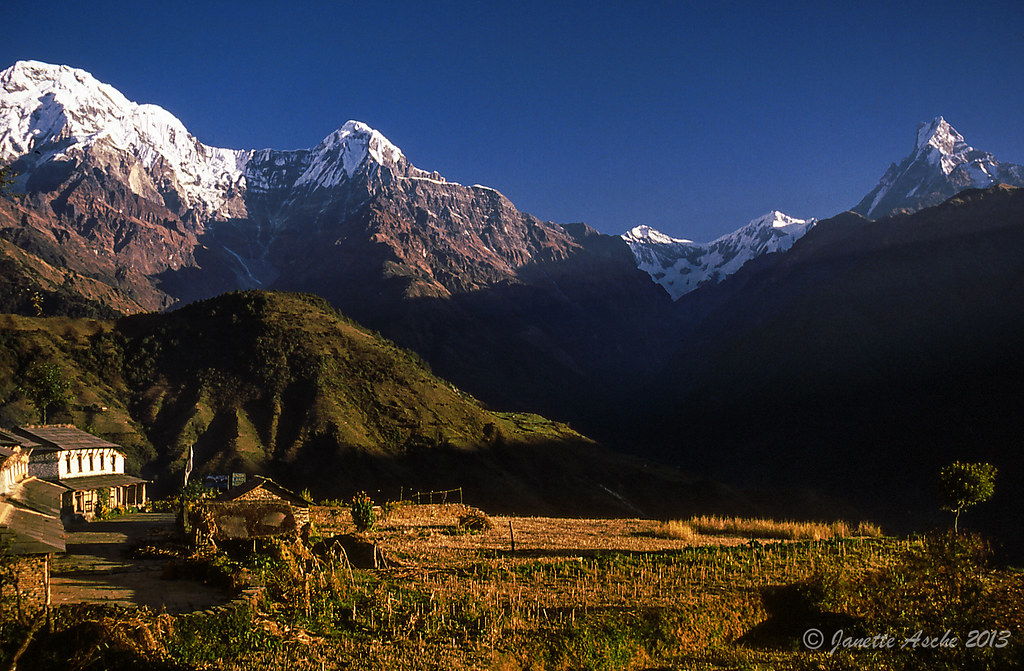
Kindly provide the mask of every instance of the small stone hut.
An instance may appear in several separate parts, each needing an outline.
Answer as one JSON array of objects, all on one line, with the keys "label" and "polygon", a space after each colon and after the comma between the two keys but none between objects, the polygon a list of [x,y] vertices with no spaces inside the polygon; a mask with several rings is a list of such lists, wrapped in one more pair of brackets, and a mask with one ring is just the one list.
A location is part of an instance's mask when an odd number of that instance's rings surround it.
[{"label": "small stone hut", "polygon": [[309,512],[310,502],[267,478],[255,476],[244,483],[211,500],[193,506],[189,514],[190,523],[198,534],[211,538],[216,542],[228,540],[251,540],[267,537],[300,534],[309,524]]}]

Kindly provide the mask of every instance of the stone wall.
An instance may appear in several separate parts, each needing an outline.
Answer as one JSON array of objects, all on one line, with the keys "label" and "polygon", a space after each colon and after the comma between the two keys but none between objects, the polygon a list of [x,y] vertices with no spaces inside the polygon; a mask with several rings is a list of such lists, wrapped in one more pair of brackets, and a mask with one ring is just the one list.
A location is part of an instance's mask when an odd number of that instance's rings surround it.
[{"label": "stone wall", "polygon": [[351,512],[347,506],[317,506],[310,507],[310,517],[313,525],[321,534],[347,532],[353,531]]},{"label": "stone wall", "polygon": [[40,478],[50,480],[57,480],[60,476],[60,467],[58,462],[59,452],[34,452],[31,456],[29,466],[29,474]]},{"label": "stone wall", "polygon": [[4,573],[0,586],[0,620],[18,616],[19,600],[22,615],[28,619],[45,609],[46,603],[48,576],[47,556],[43,555],[27,555],[23,556],[0,556],[0,572]]}]

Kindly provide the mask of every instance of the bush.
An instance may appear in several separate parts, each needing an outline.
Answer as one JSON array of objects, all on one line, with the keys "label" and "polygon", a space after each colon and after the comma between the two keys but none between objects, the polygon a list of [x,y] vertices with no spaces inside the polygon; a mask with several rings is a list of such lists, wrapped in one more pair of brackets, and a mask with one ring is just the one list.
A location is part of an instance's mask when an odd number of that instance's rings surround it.
[{"label": "bush", "polygon": [[494,528],[493,523],[487,515],[481,512],[472,512],[459,517],[457,524],[457,529],[462,532],[473,533],[478,533],[488,531]]},{"label": "bush", "polygon": [[394,514],[407,504],[405,501],[395,500],[391,500],[383,503],[380,507],[381,511],[380,520],[385,521],[391,519]]},{"label": "bush", "polygon": [[364,492],[358,492],[348,504],[351,510],[353,522],[358,531],[366,531],[372,529],[376,523],[376,513],[373,500]]}]

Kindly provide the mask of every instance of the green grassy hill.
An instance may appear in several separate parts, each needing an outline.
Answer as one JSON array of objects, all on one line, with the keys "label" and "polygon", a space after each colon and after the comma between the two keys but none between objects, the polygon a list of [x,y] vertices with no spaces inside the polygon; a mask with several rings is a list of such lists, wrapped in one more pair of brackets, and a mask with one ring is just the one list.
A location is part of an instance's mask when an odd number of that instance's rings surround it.
[{"label": "green grassy hill", "polygon": [[322,299],[308,295],[248,292],[227,294],[168,313],[136,315],[115,321],[0,315],[0,423],[7,425],[37,421],[37,411],[17,387],[33,362],[54,362],[70,383],[70,401],[62,408],[51,408],[50,422],[71,422],[127,447],[130,466],[153,480],[158,493],[178,487],[190,446],[194,446],[197,473],[260,472],[298,489],[308,487],[317,498],[344,497],[361,488],[385,498],[415,489],[462,487],[473,501],[497,509],[525,512],[566,511],[613,514],[664,507],[667,492],[679,490],[680,478],[613,454],[566,426],[529,414],[496,412],[432,374],[420,358],[341,316]]}]

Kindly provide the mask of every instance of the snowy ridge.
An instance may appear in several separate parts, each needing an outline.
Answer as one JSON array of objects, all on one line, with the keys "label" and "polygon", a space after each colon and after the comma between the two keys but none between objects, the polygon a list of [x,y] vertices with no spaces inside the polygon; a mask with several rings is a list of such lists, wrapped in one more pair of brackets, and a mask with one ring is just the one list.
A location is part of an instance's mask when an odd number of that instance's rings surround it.
[{"label": "snowy ridge", "polygon": [[[937,204],[967,188],[986,188],[998,182],[1024,187],[1024,166],[998,162],[988,153],[974,149],[942,116],[917,127],[914,149],[901,163],[892,165],[877,185],[853,210],[869,218],[876,218],[895,211],[912,211]],[[735,232],[705,244],[672,238],[646,226],[638,226],[622,236],[633,252],[639,268],[645,271],[675,299],[708,282],[718,282],[737,271],[746,262],[762,254],[787,250],[816,223],[815,219],[801,220],[773,211],[751,222]]]},{"label": "snowy ridge", "polygon": [[101,82],[84,70],[32,61],[20,61],[0,74],[0,161],[10,162],[24,157],[29,169],[49,161],[65,161],[89,151],[108,150],[133,156],[150,176],[149,188],[135,180],[129,183],[139,196],[156,197],[156,191],[174,190],[185,209],[199,209],[215,216],[238,216],[239,198],[248,189],[263,191],[301,187],[305,190],[334,187],[351,179],[365,165],[399,167],[399,172],[412,177],[430,177],[442,183],[442,177],[411,167],[400,150],[379,132],[362,122],[350,120],[311,149],[290,151],[220,149],[200,143],[175,116],[155,105],[134,103],[114,88]]},{"label": "snowy ridge", "polygon": [[721,237],[709,243],[697,243],[687,240],[673,238],[647,226],[637,226],[621,236],[632,251],[639,268],[643,270],[675,300],[706,283],[717,283],[734,273],[748,261],[763,254],[787,250],[816,223],[816,219],[797,219],[777,211],[772,211],[756,219],[734,232]]}]

